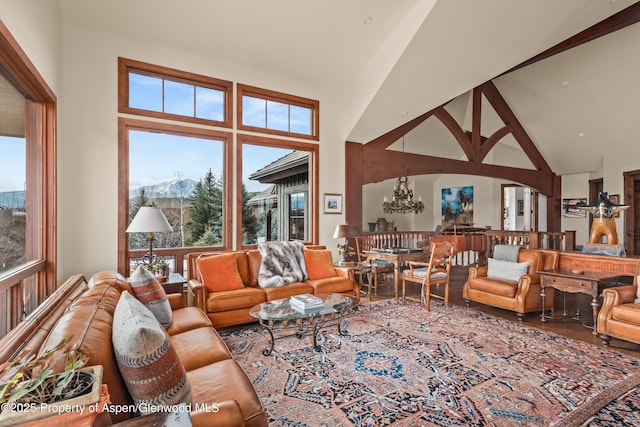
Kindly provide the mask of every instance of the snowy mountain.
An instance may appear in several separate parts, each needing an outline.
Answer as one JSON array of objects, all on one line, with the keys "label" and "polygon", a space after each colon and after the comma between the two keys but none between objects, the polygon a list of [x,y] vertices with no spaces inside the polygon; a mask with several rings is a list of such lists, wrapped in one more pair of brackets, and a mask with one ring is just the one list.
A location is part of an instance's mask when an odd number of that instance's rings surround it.
[{"label": "snowy mountain", "polygon": [[[176,180],[171,181],[165,181],[160,183],[138,187],[134,189],[130,190],[129,197],[132,198],[136,197],[142,189],[144,189],[148,197],[159,198],[178,198],[180,195],[180,183]],[[183,179],[182,182],[184,189],[183,193],[185,198],[190,198],[198,181],[190,179]]]}]

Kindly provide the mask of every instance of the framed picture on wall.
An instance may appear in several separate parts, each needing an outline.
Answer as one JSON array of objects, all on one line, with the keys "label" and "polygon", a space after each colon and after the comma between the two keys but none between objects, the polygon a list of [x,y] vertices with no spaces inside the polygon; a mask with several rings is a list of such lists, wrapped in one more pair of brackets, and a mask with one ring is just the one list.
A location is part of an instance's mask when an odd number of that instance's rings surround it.
[{"label": "framed picture on wall", "polygon": [[325,193],[323,196],[323,213],[328,214],[342,214],[342,194],[333,194]]},{"label": "framed picture on wall", "polygon": [[568,218],[582,218],[586,216],[586,211],[579,208],[582,206],[587,206],[587,198],[569,198],[567,199],[562,199],[562,216]]}]

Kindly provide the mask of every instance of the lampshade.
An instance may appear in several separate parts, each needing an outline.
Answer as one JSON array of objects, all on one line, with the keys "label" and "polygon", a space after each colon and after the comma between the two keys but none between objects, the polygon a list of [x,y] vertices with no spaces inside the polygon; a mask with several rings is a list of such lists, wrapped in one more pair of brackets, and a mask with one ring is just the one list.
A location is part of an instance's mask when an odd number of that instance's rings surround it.
[{"label": "lampshade", "polygon": [[160,208],[156,207],[141,207],[136,214],[126,231],[127,233],[140,232],[146,233],[165,232],[174,232]]},{"label": "lampshade", "polygon": [[334,232],[333,238],[351,238],[359,236],[361,234],[357,226],[353,225],[338,225]]}]

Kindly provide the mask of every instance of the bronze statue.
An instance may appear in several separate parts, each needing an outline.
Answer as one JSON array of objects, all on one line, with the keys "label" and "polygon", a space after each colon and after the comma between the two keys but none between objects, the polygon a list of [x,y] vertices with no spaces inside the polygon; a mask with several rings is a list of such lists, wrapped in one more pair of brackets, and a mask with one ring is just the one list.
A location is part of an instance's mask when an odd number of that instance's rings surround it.
[{"label": "bronze statue", "polygon": [[629,205],[620,205],[611,202],[607,192],[600,192],[598,195],[598,204],[591,206],[581,206],[578,208],[589,212],[593,215],[593,219],[589,241],[591,243],[600,243],[603,236],[606,236],[608,244],[617,244],[618,240],[615,220],[614,218],[617,213],[629,208]]}]

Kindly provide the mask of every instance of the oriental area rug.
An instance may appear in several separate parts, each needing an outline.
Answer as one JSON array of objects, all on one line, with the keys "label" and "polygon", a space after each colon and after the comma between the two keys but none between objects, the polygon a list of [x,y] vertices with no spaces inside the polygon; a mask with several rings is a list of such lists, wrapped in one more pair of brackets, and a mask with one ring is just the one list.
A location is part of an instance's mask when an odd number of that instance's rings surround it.
[{"label": "oriental area rug", "polygon": [[270,425],[275,426],[571,426],[591,425],[604,426],[640,425],[640,360],[623,354],[459,306],[447,308],[435,301],[429,313],[416,303],[397,304],[390,300],[361,305],[348,319],[348,335],[340,335],[336,326],[321,330],[318,339],[322,350],[314,351],[311,337],[290,337],[275,341],[275,350],[267,357],[261,352],[268,344],[268,333],[257,324],[220,331],[224,340],[253,383],[268,413]]}]

